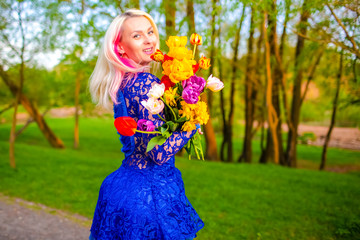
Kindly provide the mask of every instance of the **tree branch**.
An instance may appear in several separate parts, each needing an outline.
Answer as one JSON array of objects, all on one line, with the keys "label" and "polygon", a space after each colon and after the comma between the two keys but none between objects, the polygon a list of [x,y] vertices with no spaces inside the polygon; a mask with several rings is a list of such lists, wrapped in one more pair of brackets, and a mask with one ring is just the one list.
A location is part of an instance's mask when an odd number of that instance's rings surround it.
[{"label": "tree branch", "polygon": [[333,10],[329,5],[330,4],[326,4],[326,5],[329,9],[336,20],[341,27],[344,31],[347,37],[351,42],[355,51],[358,51],[357,45],[356,44],[353,38],[354,37],[351,37],[346,29],[346,28],[341,21],[336,15]]},{"label": "tree branch", "polygon": [[302,98],[301,96],[300,105],[301,106],[306,96],[308,89],[310,83],[313,78],[315,71],[319,63],[324,51],[324,48],[321,48],[317,57],[314,64],[311,64],[307,72],[309,73],[307,79],[307,81],[305,89]]},{"label": "tree branch", "polygon": [[345,50],[350,51],[348,52],[355,54],[359,59],[360,57],[360,52],[355,50],[355,49],[348,46],[341,42],[339,42],[333,39],[326,40],[324,39],[315,39],[308,36],[300,33],[296,31],[293,30],[292,32],[306,39],[314,42],[318,42],[324,44],[332,43],[333,44]]},{"label": "tree branch", "polygon": [[3,38],[11,49],[20,57],[21,55],[19,51],[11,44],[7,36],[2,32],[1,33],[1,34]]}]

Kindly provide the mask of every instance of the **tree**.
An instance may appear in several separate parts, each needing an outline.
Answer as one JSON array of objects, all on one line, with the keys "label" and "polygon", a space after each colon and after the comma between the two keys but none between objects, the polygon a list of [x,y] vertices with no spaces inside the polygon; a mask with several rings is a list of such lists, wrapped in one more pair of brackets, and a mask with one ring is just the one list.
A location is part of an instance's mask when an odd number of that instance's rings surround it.
[{"label": "tree", "polygon": [[256,94],[255,86],[254,81],[254,58],[253,54],[254,32],[254,6],[251,7],[251,12],[250,27],[248,43],[247,64],[245,76],[245,95],[244,93],[245,99],[245,134],[242,153],[238,160],[238,162],[244,161],[250,163],[252,159],[252,141],[253,131],[254,117]]},{"label": "tree", "polygon": [[[218,159],[217,147],[215,134],[213,126],[211,117],[210,118],[208,122],[204,127],[204,132],[206,144],[206,150],[205,155],[206,159],[214,161],[217,161]],[[215,49],[216,27],[215,29],[216,22],[217,4],[217,0],[212,0],[212,4],[211,25],[211,33],[210,56],[210,63],[211,65],[209,71],[209,77],[212,73],[213,75],[214,67]],[[210,116],[214,115],[213,114],[212,109],[212,93],[211,91],[207,91],[205,101],[207,102],[210,115]]]},{"label": "tree", "polygon": [[[56,136],[47,124],[43,117],[39,112],[36,106],[23,94],[21,94],[20,102],[25,109],[38,125],[39,128],[45,137],[52,146],[56,148],[63,148],[65,147],[62,141],[57,137]],[[18,88],[10,78],[10,77],[7,72],[4,71],[3,66],[0,65],[0,75],[4,82],[8,87],[14,96],[18,92]]]},{"label": "tree", "polygon": [[[268,116],[268,120],[269,126],[268,135],[267,148],[273,150],[273,158],[275,163],[279,163],[279,144],[279,140],[277,136],[277,128],[279,121],[279,119],[277,115],[276,110],[273,104],[273,81],[271,67],[271,62],[270,58],[271,54],[270,43],[265,23],[268,17],[266,10],[264,13],[264,21],[263,25],[264,31],[265,53],[266,67],[266,77],[267,81],[266,90],[266,101]],[[270,145],[269,143],[272,139],[272,149],[269,147]]]},{"label": "tree", "polygon": [[[2,79],[15,96],[14,105],[14,111],[12,125],[10,133],[10,143],[9,148],[10,166],[14,168],[16,167],[14,146],[16,137],[16,119],[19,102],[26,104],[25,108],[29,111],[33,118],[38,118],[38,124],[42,131],[49,131],[44,133],[51,144],[56,147],[64,147],[61,140],[57,139],[48,127],[44,127],[44,121],[41,115],[39,115],[35,105],[29,102],[27,98],[23,96],[22,91],[25,79],[24,75],[25,67],[25,63],[30,62],[33,58],[34,53],[36,54],[39,50],[46,47],[46,40],[50,35],[40,31],[44,29],[34,28],[32,24],[36,22],[39,12],[44,11],[48,5],[43,2],[38,2],[34,3],[30,1],[19,1],[15,2],[7,1],[1,2],[1,35],[2,41],[1,45],[4,50],[0,58],[0,66]],[[19,84],[17,85],[11,82],[10,77],[5,73],[4,66],[7,67],[19,63]],[[21,39],[20,45],[17,39]]]},{"label": "tree", "polygon": [[[229,162],[233,162],[233,143],[232,145],[233,124],[235,105],[235,86],[238,79],[237,78],[236,74],[238,66],[237,67],[238,57],[238,52],[240,41],[241,36],[240,35],[243,23],[245,16],[245,11],[247,5],[243,4],[242,14],[239,22],[239,26],[237,28],[234,41],[234,46],[233,48],[234,52],[232,61],[230,91],[230,107],[227,119],[224,115],[225,122],[224,127],[224,136],[223,141],[221,147],[221,152],[224,153],[225,146],[227,146],[227,158]],[[221,154],[222,160],[225,161],[223,154]]]},{"label": "tree", "polygon": [[[283,163],[283,152],[281,128],[281,116],[279,92],[280,92],[281,78],[282,73],[280,69],[280,64],[276,61],[277,49],[277,29],[276,25],[277,13],[276,2],[272,1],[270,4],[270,10],[271,14],[269,15],[266,13],[268,27],[269,31],[265,34],[268,41],[265,45],[269,44],[269,49],[266,48],[265,55],[267,60],[267,50],[269,50],[269,61],[271,62],[266,62],[266,75],[267,77],[266,100],[268,115],[268,119],[269,127],[267,133],[266,150],[262,153],[260,162],[266,162],[271,161],[277,163]],[[271,104],[269,98],[271,95]],[[271,73],[271,77],[267,75]]]},{"label": "tree", "polygon": [[298,35],[297,40],[296,50],[295,57],[295,75],[293,83],[292,100],[290,116],[290,119],[292,126],[289,130],[288,135],[286,157],[287,165],[293,167],[297,166],[296,156],[297,136],[298,136],[297,131],[299,123],[300,116],[301,102],[301,90],[303,74],[304,69],[303,68],[302,55],[304,47],[305,39],[303,35],[306,35],[307,29],[307,22],[310,15],[308,3],[308,0],[304,0],[301,13],[299,25],[298,24],[300,35]]},{"label": "tree", "polygon": [[165,12],[165,19],[166,23],[165,26],[166,34],[166,38],[169,38],[169,36],[174,35],[176,34],[176,30],[175,28],[176,24],[175,20],[176,14],[176,1],[171,1],[163,0],[163,4]]},{"label": "tree", "polygon": [[343,70],[343,52],[341,52],[340,57],[339,66],[339,70],[337,76],[336,87],[335,98],[334,96],[332,115],[330,125],[324,142],[322,154],[321,159],[321,163],[319,168],[320,170],[324,170],[326,162],[327,149],[330,139],[333,128],[335,124],[337,110],[340,87]]}]

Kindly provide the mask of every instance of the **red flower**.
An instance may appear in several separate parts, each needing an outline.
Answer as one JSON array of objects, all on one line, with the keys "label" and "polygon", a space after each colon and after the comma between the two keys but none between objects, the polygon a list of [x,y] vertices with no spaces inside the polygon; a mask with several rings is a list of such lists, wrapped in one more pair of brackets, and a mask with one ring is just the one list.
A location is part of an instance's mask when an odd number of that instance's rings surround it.
[{"label": "red flower", "polygon": [[192,65],[193,70],[194,74],[198,71],[199,67],[199,64],[194,64],[196,65]]},{"label": "red flower", "polygon": [[164,54],[164,61],[163,59],[164,62],[169,60],[173,60],[174,58],[169,56],[166,54]]},{"label": "red flower", "polygon": [[114,125],[118,132],[120,134],[124,136],[130,136],[134,135],[137,128],[137,124],[135,120],[133,118],[126,116],[124,117],[117,117],[114,122]]},{"label": "red flower", "polygon": [[165,90],[167,90],[171,87],[175,86],[175,82],[174,84],[167,75],[163,75],[161,79],[161,83],[164,83],[165,87]]},{"label": "red flower", "polygon": [[159,62],[163,62],[164,60],[164,56],[162,52],[158,49],[156,49],[156,50],[153,54],[152,53],[150,57],[155,61]]}]

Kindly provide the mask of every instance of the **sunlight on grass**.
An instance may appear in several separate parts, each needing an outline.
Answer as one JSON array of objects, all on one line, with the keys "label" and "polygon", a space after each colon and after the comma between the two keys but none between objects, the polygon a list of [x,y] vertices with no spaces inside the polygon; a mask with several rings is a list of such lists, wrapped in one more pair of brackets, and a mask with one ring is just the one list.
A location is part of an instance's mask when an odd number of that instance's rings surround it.
[{"label": "sunlight on grass", "polygon": [[[341,174],[301,169],[294,169],[273,165],[223,163],[193,160],[189,161],[186,157],[178,157],[176,166],[181,170],[187,196],[205,223],[205,228],[199,232],[197,239],[343,239],[359,238],[360,208],[357,199],[360,199],[359,174]],[[83,215],[91,218],[96,204],[99,188],[103,179],[121,165],[123,155],[120,151],[121,146],[112,124],[112,119],[88,119],[80,120],[80,149],[76,150],[72,149],[72,138],[73,119],[47,119],[52,128],[65,143],[66,149],[52,149],[44,139],[36,125],[31,125],[17,140],[16,149],[17,171],[10,169],[8,162],[8,141],[9,125],[0,125],[0,192],[6,195],[14,196]],[[329,149],[329,164],[359,164],[359,152],[336,149]],[[299,146],[299,158],[310,165],[319,163],[318,158],[321,148],[309,146]],[[235,145],[242,146],[238,140]],[[238,151],[242,148],[237,146]],[[254,149],[256,155],[258,150]]]}]

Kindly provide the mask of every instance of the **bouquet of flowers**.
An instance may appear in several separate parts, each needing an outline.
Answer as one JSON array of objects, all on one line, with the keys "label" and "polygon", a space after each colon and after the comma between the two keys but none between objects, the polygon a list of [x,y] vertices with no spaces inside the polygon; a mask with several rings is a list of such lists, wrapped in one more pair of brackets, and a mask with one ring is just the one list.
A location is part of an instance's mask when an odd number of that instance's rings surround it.
[{"label": "bouquet of flowers", "polygon": [[[208,122],[209,116],[206,103],[200,100],[200,96],[207,88],[214,92],[220,91],[225,86],[219,79],[211,75],[207,80],[194,74],[200,69],[207,70],[210,66],[210,59],[203,56],[197,61],[194,59],[197,45],[202,45],[202,37],[195,33],[191,35],[190,42],[194,46],[193,50],[186,49],[187,37],[170,36],[166,43],[169,48],[168,54],[163,54],[159,49],[151,56],[154,61],[161,62],[163,71],[162,73],[161,84],[154,84],[148,94],[148,100],[140,103],[152,114],[157,114],[165,123],[156,129],[152,122],[141,118],[136,124],[135,120],[129,117],[122,117],[115,119],[115,126],[120,134],[127,136],[131,136],[137,132],[153,134],[158,134],[150,140],[147,147],[147,152],[157,145],[162,145],[171,134],[178,130],[187,131],[198,130],[185,146],[190,160],[192,149],[194,149],[198,159],[204,159],[201,142],[201,132],[200,125],[204,125]],[[158,114],[164,110],[165,119]]]}]

